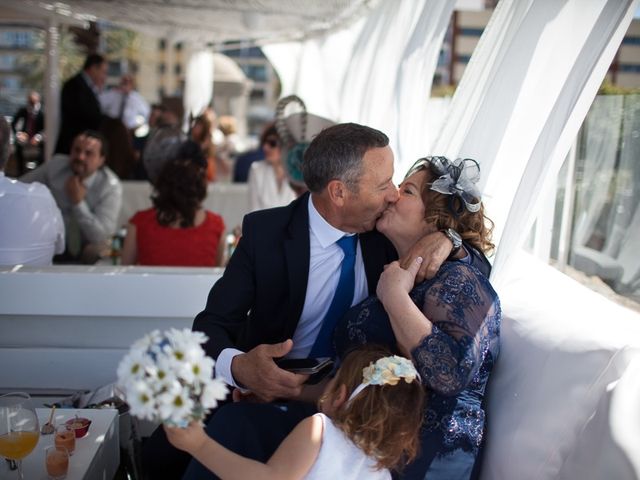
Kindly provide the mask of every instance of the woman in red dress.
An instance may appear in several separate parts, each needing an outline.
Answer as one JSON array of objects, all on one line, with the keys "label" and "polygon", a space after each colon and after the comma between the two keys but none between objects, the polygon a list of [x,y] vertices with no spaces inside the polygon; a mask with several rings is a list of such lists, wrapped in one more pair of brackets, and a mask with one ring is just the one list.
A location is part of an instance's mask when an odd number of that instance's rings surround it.
[{"label": "woman in red dress", "polygon": [[175,160],[167,163],[163,168],[157,180],[152,200],[154,207],[137,213],[130,219],[122,253],[122,264],[174,266],[221,266],[223,261],[225,224],[221,216],[206,210],[202,206],[207,193],[207,185],[205,168],[190,160]]}]

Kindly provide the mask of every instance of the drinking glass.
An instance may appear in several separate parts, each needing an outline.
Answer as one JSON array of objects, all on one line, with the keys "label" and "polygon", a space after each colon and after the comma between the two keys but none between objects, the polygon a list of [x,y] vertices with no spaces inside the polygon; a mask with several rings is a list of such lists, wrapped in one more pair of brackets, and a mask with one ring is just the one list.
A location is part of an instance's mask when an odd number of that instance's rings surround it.
[{"label": "drinking glass", "polygon": [[18,478],[24,480],[21,460],[32,452],[38,442],[40,430],[37,416],[30,397],[27,393],[15,392],[0,396],[0,456],[16,461],[18,469]]},{"label": "drinking glass", "polygon": [[55,432],[54,441],[55,446],[61,446],[66,448],[70,457],[72,455],[75,449],[75,445],[76,441],[75,430],[71,426],[66,424],[62,424],[57,427]]},{"label": "drinking glass", "polygon": [[45,467],[50,480],[64,480],[67,476],[69,464],[69,451],[63,446],[58,446],[55,445],[45,448]]}]

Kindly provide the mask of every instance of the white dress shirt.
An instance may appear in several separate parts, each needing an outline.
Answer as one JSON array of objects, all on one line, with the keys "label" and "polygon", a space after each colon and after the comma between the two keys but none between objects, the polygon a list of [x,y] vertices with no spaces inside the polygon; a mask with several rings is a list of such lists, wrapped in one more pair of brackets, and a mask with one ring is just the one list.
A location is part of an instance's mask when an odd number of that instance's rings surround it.
[{"label": "white dress shirt", "polygon": [[249,170],[248,180],[250,200],[249,205],[250,211],[253,211],[287,205],[296,198],[296,194],[291,188],[286,178],[282,182],[279,189],[274,168],[265,160],[253,162]]},{"label": "white dress shirt", "polygon": [[[302,313],[293,337],[293,347],[286,358],[304,358],[308,355],[320,330],[324,318],[328,311],[339,281],[341,265],[345,253],[336,242],[345,235],[351,235],[332,226],[319,214],[313,203],[311,194],[308,201],[310,248],[310,263],[305,300]],[[368,296],[368,288],[361,247],[358,241],[355,264],[355,290],[351,305],[357,304]],[[244,352],[233,348],[228,348],[221,352],[215,364],[216,376],[223,379],[230,385],[237,386],[231,374],[231,362],[235,356]]]},{"label": "white dress shirt", "polygon": [[[127,94],[121,120],[128,129],[134,129],[146,123],[148,119],[150,111],[150,107],[148,103],[141,94],[134,90]],[[117,88],[101,92],[99,98],[103,114],[113,118],[120,118],[120,111],[123,99],[123,92]]]},{"label": "white dress shirt", "polygon": [[122,203],[122,186],[120,180],[108,167],[104,166],[82,181],[87,189],[86,197],[78,204],[72,204],[66,193],[65,186],[67,180],[73,173],[70,166],[69,155],[57,154],[44,164],[21,177],[23,181],[30,183],[36,181],[45,184],[51,191],[62,214],[66,226],[74,221],[80,231],[82,244],[95,244],[104,242],[110,239],[118,227],[117,222]]},{"label": "white dress shirt", "polygon": [[51,264],[53,255],[64,252],[65,231],[61,214],[52,195],[46,186],[39,183],[28,184],[5,177],[4,173],[0,171],[0,265],[14,265],[21,264],[41,266]]}]

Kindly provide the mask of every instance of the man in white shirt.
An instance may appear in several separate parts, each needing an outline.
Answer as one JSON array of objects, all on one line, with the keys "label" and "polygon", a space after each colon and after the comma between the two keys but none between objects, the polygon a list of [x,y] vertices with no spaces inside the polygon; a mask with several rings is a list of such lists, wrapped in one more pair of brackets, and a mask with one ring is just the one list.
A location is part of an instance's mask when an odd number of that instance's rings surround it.
[{"label": "man in white shirt", "polygon": [[108,252],[112,236],[118,227],[117,222],[122,202],[122,186],[119,179],[109,168],[104,165],[107,145],[101,134],[93,131],[85,131],[77,136],[73,142],[70,155],[57,154],[45,164],[22,177],[25,182],[39,181],[49,187],[63,215],[67,235],[65,261],[80,261],[84,263],[92,263]]},{"label": "man in white shirt", "polygon": [[10,129],[4,118],[0,118],[0,265],[14,265],[21,264],[42,266],[51,264],[53,255],[64,250],[65,236],[64,225],[60,211],[48,188],[38,182],[30,185],[5,177],[3,169],[9,155],[10,143]]},{"label": "man in white shirt", "polygon": [[131,75],[126,74],[121,77],[119,87],[104,91],[100,95],[100,101],[103,114],[112,118],[121,120],[128,130],[132,131],[146,123],[150,112],[150,107],[148,103],[139,92],[134,89],[134,81]]}]

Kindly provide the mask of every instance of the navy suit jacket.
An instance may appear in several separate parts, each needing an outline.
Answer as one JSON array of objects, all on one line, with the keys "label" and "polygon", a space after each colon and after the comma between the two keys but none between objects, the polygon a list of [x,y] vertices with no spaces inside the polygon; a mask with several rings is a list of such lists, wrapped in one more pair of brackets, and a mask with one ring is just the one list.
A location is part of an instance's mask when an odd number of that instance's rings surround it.
[{"label": "navy suit jacket", "polygon": [[[245,216],[242,229],[243,234],[221,278],[213,286],[209,294],[206,307],[194,320],[193,329],[205,332],[210,339],[205,346],[206,353],[216,359],[223,349],[232,347],[247,351],[260,344],[281,342],[293,336],[304,306],[310,262],[310,251],[308,205],[309,194],[305,194],[287,206],[253,212]],[[377,283],[385,264],[397,259],[397,255],[391,243],[378,231],[359,234],[369,292],[375,294]]]},{"label": "navy suit jacket", "polygon": [[102,120],[101,107],[98,99],[83,77],[81,72],[67,80],[63,86],[61,94],[61,121],[60,130],[55,150],[55,153],[60,153],[69,154],[73,140],[78,134],[88,129],[94,130],[98,130]]}]

